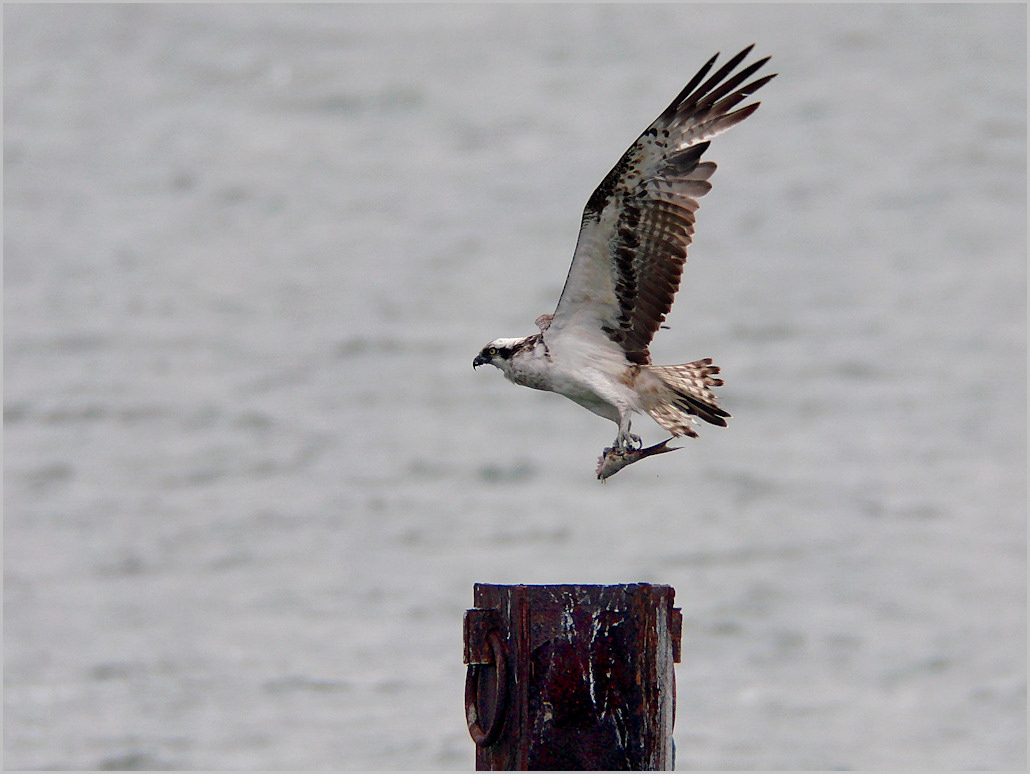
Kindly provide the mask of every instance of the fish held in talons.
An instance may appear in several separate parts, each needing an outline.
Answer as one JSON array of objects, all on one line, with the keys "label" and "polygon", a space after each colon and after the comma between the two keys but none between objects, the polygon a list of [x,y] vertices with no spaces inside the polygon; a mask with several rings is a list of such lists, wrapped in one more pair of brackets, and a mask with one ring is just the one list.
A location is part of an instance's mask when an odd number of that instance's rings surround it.
[{"label": "fish held in talons", "polygon": [[596,472],[598,480],[603,482],[626,466],[653,455],[677,450],[683,447],[670,447],[666,445],[674,438],[670,438],[662,442],[649,447],[636,449],[615,447],[606,447],[598,461],[598,466]]}]

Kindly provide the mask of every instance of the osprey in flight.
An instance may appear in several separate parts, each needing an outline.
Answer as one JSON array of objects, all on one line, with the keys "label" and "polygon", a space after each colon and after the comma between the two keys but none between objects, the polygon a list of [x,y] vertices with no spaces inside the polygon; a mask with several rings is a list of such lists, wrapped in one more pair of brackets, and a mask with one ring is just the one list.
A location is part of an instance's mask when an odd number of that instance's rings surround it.
[{"label": "osprey in flight", "polygon": [[710,59],[661,115],[637,139],[591,195],[584,210],[579,237],[566,283],[554,313],[542,315],[535,320],[540,332],[523,338],[498,338],[486,345],[475,358],[472,366],[495,365],[515,384],[559,393],[619,426],[614,445],[603,453],[597,475],[602,479],[635,460],[671,449],[661,445],[640,450],[640,439],[630,432],[632,414],[644,411],[673,436],[695,436],[694,416],[722,427],[730,415],[719,406],[711,388],[724,384],[710,358],[679,365],[652,365],[648,346],[670,310],[680,282],[694,228],[698,199],[710,190],[716,163],[701,160],[713,137],[746,119],[761,103],[735,107],[774,77],[775,73],[748,81],[768,60],[768,56],[734,73],[753,47],[747,47],[708,78],[719,54]]}]

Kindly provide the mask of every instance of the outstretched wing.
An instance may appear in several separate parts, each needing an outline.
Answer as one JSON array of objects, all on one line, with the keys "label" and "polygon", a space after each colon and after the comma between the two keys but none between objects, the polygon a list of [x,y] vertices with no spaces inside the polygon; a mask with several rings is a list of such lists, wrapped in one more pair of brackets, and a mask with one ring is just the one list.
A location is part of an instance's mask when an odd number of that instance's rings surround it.
[{"label": "outstretched wing", "polygon": [[752,49],[750,45],[706,79],[719,54],[711,58],[655,122],[638,138],[592,194],[584,210],[579,239],[564,289],[544,338],[551,345],[566,335],[584,336],[600,333],[622,350],[631,362],[650,363],[648,346],[670,309],[679,286],[693,232],[698,199],[712,188],[708,180],[717,165],[700,160],[711,138],[745,119],[758,108],[758,101],[734,110],[737,105],[774,77],[775,73],[747,82],[768,60],[768,56],[732,74]]}]

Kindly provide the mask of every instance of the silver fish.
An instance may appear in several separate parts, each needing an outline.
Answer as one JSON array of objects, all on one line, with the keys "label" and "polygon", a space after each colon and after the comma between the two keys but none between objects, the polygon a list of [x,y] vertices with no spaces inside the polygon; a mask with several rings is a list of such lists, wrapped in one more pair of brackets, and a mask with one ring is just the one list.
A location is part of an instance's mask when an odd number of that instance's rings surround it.
[{"label": "silver fish", "polygon": [[660,443],[646,448],[626,450],[613,447],[606,447],[598,461],[598,466],[596,472],[598,479],[603,482],[626,466],[650,456],[657,454],[674,451],[683,447],[668,447],[667,444],[674,439],[670,438]]}]

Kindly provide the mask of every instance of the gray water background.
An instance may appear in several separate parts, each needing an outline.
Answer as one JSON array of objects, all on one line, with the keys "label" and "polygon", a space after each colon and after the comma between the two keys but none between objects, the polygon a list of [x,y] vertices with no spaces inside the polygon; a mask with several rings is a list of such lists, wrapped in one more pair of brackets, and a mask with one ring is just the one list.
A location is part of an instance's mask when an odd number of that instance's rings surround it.
[{"label": "gray water background", "polygon": [[[474,749],[463,724],[461,622],[475,583],[650,582],[673,584],[685,618],[676,730],[679,768],[1026,768],[1026,6],[4,6],[4,763],[7,768],[472,769]],[[470,360],[488,339],[533,333],[533,319],[557,302],[586,198],[621,153],[714,51],[729,55],[752,41],[778,72],[755,115],[713,143],[714,189],[703,201],[682,293],[653,350],[657,363],[714,357],[727,379],[720,398],[734,417],[728,429],[707,427],[681,451],[632,466],[602,486],[592,472],[615,427],[562,398],[510,386],[492,368],[473,373]],[[664,437],[648,419],[637,420],[648,444]]]}]

